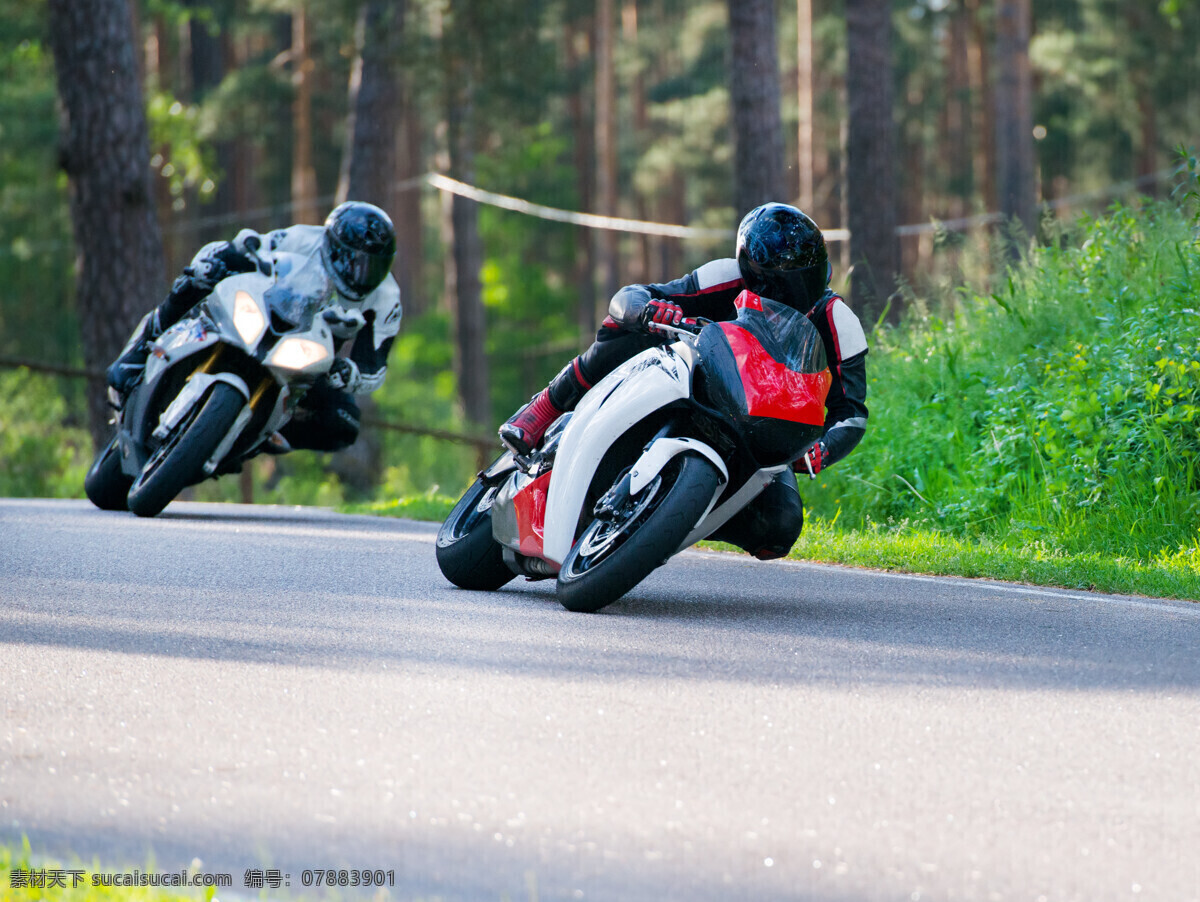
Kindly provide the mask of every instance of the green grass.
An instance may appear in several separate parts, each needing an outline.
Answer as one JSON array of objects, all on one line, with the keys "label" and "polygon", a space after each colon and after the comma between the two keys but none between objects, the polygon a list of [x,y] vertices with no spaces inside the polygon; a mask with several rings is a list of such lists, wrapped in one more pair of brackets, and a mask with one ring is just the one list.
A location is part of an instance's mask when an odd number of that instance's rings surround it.
[{"label": "green grass", "polygon": [[[194,902],[219,898],[220,891],[213,888],[198,888],[127,887],[92,885],[95,875],[132,875],[132,869],[107,869],[95,863],[88,867],[80,863],[69,864],[35,855],[27,839],[18,848],[10,845],[0,845],[0,899],[4,902],[40,902],[47,899],[56,902]],[[162,874],[151,865],[137,870],[145,874]],[[240,881],[240,875],[232,881],[235,887]]]},{"label": "green grass", "polygon": [[1105,562],[1154,569],[1167,560],[1194,561],[1200,547],[1200,220],[1165,203],[1137,209],[1118,207],[1038,250],[990,294],[959,289],[944,296],[910,297],[908,317],[900,327],[875,330],[868,362],[870,419],[866,437],[855,452],[803,490],[809,510],[850,534],[897,523],[899,536],[925,533],[970,547],[994,547],[1061,560]]},{"label": "green grass", "polygon": [[[1045,586],[1200,601],[1200,553],[1191,551],[1163,554],[1150,562],[1095,553],[1075,553],[1049,547],[1037,541],[1014,548],[989,539],[967,540],[923,529],[881,527],[875,523],[865,530],[842,530],[818,517],[811,517],[788,558],[900,572],[1002,580]],[[344,512],[440,521],[448,515],[456,499],[426,495],[394,501],[341,507]],[[704,542],[700,546],[718,550],[739,551],[729,544]]]},{"label": "green grass", "polygon": [[1002,580],[1047,586],[1200,601],[1200,555],[1193,550],[1146,561],[1097,553],[1066,552],[1035,541],[1015,548],[990,539],[963,539],[927,530],[899,529],[838,530],[819,518],[810,518],[802,537],[788,557],[893,571]]},{"label": "green grass", "polygon": [[385,501],[345,504],[338,507],[341,512],[355,514],[370,514],[430,521],[442,521],[448,516],[457,499],[438,493],[435,489],[420,495],[407,496]]}]

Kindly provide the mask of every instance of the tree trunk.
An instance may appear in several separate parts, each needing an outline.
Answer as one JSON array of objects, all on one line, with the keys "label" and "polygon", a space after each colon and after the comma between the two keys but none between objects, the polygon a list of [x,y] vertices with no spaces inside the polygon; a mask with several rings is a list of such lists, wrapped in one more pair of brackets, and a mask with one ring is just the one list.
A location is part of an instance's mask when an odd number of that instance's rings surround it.
[{"label": "tree trunk", "polygon": [[813,23],[812,0],[797,0],[797,63],[798,133],[798,194],[800,207],[811,216],[815,216],[814,173],[814,78],[812,28]]},{"label": "tree trunk", "polygon": [[963,217],[968,210],[973,188],[972,181],[969,134],[970,96],[968,32],[969,22],[965,0],[956,0],[951,15],[950,27],[947,36],[948,47],[947,60],[947,101],[944,117],[945,160],[949,171],[949,195],[946,211],[949,218]]},{"label": "tree trunk", "polygon": [[784,142],[780,107],[781,97],[776,41],[776,17],[774,0],[728,0],[731,44],[730,85],[735,152],[734,197],[735,212],[739,218],[756,206],[771,201],[786,201]]},{"label": "tree trunk", "polygon": [[319,224],[324,219],[317,205],[318,192],[313,153],[313,125],[312,112],[314,63],[311,57],[308,39],[308,12],[303,4],[298,4],[292,17],[292,58],[294,94],[292,111],[293,119],[293,150],[291,190],[294,209],[293,220],[300,223]]},{"label": "tree trunk", "polygon": [[421,200],[423,185],[421,178],[425,171],[425,162],[422,150],[422,128],[420,111],[415,101],[415,88],[410,79],[402,73],[400,79],[401,112],[398,137],[397,176],[399,186],[395,194],[393,217],[397,233],[397,258],[396,275],[400,286],[406,319],[421,315],[428,308],[422,277],[424,257]]},{"label": "tree trunk", "polygon": [[376,204],[393,215],[397,161],[396,133],[399,125],[400,97],[395,63],[405,12],[403,0],[367,0],[360,8],[356,31],[357,55],[351,73],[349,93],[349,112],[336,201],[361,200]]},{"label": "tree trunk", "polygon": [[[85,366],[101,370],[119,354],[137,320],[158,303],[164,287],[162,233],[154,210],[149,163],[149,142],[142,89],[139,79],[131,11],[125,0],[49,0],[50,36],[61,103],[60,162],[68,177],[76,256],[76,306],[82,331]],[[105,387],[102,377],[88,381],[89,428],[97,447],[111,437]]]},{"label": "tree trunk", "polygon": [[[580,206],[583,211],[591,213],[593,204],[595,169],[592,141],[592,123],[587,113],[586,80],[584,76],[584,60],[588,54],[591,42],[589,26],[568,25],[565,31],[565,60],[569,77],[574,82],[568,98],[568,110],[573,132],[573,159]],[[579,294],[576,309],[581,345],[585,348],[592,340],[596,331],[597,299],[595,282],[596,274],[596,258],[593,230],[577,227],[574,232],[576,249],[574,275]]]},{"label": "tree trunk", "polygon": [[[492,426],[488,361],[486,355],[486,317],[482,301],[481,276],[483,253],[478,226],[478,207],[474,201],[455,195],[449,201],[451,246],[446,272],[446,296],[450,301],[455,327],[458,387],[466,418],[474,427]],[[472,31],[469,16],[455,19],[453,24],[465,46],[449,47],[446,51],[447,141],[451,176],[469,184],[474,184],[474,91],[477,36]]]},{"label": "tree trunk", "polygon": [[[1135,179],[1155,174],[1158,168],[1158,142],[1157,113],[1154,94],[1151,83],[1152,61],[1139,55],[1135,59],[1130,73],[1133,85],[1138,114],[1136,157],[1133,175]],[[1125,13],[1130,34],[1152,34],[1154,10],[1131,4]],[[1158,181],[1150,181],[1140,186],[1139,192],[1151,197],[1157,197],[1159,193]]]},{"label": "tree trunk", "polygon": [[[367,0],[360,8],[356,29],[357,56],[351,70],[346,141],[341,162],[337,201],[361,200],[376,204],[394,216],[397,160],[396,136],[398,127],[399,99],[396,66],[398,39],[404,24],[404,3],[391,0]],[[382,444],[378,432],[368,427],[363,429],[356,444],[332,456],[331,469],[354,494],[364,498],[375,488],[382,469]],[[364,421],[373,417],[375,404],[369,395],[359,399]]]},{"label": "tree trunk", "polygon": [[[596,198],[599,204],[599,213],[608,216],[617,216],[617,139],[615,66],[614,61],[614,0],[597,0],[595,31],[596,35],[595,50],[596,61],[595,76],[595,139],[597,159],[596,176]],[[596,239],[599,245],[601,302],[605,305],[618,288],[618,233],[609,229],[596,230]]]},{"label": "tree trunk", "polygon": [[[188,19],[188,39],[192,88],[190,98],[193,103],[201,103],[209,93],[220,85],[229,66],[231,45],[226,33],[212,33],[208,24],[195,17]],[[233,141],[226,140],[215,143],[217,166],[226,177],[220,180],[214,194],[213,209],[221,220],[235,212],[235,193],[232,189],[232,172],[237,164],[237,152]],[[227,237],[228,226],[218,225],[202,225],[194,231],[193,250],[206,242]],[[189,8],[199,7],[199,0],[189,0]]]},{"label": "tree trunk", "polygon": [[[633,113],[632,132],[636,157],[640,158],[644,151],[647,139],[649,118],[645,75],[639,63],[635,69],[630,90]],[[627,278],[629,282],[644,283],[658,280],[650,275],[651,244],[649,235],[642,233],[631,236],[635,250],[629,264]],[[624,0],[622,7],[622,38],[628,47],[626,54],[636,56],[638,45],[638,0]],[[647,199],[643,192],[633,189],[634,217],[645,222],[649,217]]]},{"label": "tree trunk", "polygon": [[[890,3],[886,0],[847,0],[847,91],[848,113],[847,182],[852,266],[851,285],[852,299],[866,323],[875,323],[892,297],[899,265],[899,247],[896,235],[897,217],[894,126],[893,121]],[[889,316],[894,322],[900,313],[897,300],[892,300]]]},{"label": "tree trunk", "polygon": [[[997,177],[1000,211],[1010,224],[1019,223],[1026,236],[1032,235],[1036,226],[1034,156],[1032,130],[1032,80],[1029,59],[1030,23],[1030,0],[998,0],[997,12],[996,63],[997,67],[996,114]],[[1020,243],[1011,240],[1008,244],[1010,255],[1020,255]]]},{"label": "tree trunk", "polygon": [[976,136],[974,168],[986,211],[994,211],[999,207],[996,180],[996,123],[995,94],[992,88],[992,73],[990,44],[982,17],[982,0],[966,0],[967,12],[970,22],[970,49],[969,60],[972,97],[975,99],[973,129]]}]

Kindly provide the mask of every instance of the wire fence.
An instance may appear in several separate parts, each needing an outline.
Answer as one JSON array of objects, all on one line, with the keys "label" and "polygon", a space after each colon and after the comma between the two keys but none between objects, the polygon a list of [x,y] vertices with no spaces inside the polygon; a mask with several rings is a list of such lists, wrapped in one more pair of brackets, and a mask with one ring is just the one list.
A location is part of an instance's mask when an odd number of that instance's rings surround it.
[{"label": "wire fence", "polygon": [[[375,417],[365,417],[362,425],[379,430],[432,438],[443,441],[473,446],[480,460],[495,454],[498,448],[498,439],[492,436],[463,433],[416,424],[385,420]],[[0,355],[0,368],[23,368],[36,372],[63,377],[91,379],[103,378],[105,374],[103,370],[63,365],[25,358]]]}]

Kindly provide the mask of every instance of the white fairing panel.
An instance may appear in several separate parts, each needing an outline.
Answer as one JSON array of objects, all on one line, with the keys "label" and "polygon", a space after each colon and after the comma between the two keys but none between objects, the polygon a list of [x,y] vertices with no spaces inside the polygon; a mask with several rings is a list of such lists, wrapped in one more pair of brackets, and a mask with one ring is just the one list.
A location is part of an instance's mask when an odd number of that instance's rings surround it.
[{"label": "white fairing panel", "polygon": [[602,458],[613,442],[632,426],[659,408],[691,395],[691,371],[684,361],[670,349],[652,348],[633,357],[596,384],[584,397],[567,427],[557,453],[547,504],[544,538],[544,557],[560,565],[570,550],[588,487]]}]

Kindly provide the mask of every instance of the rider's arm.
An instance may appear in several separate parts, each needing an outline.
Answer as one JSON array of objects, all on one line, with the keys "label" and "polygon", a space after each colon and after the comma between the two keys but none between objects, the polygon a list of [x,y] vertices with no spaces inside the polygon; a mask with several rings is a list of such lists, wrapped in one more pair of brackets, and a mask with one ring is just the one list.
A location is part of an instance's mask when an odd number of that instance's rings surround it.
[{"label": "rider's arm", "polygon": [[354,388],[355,394],[368,394],[379,388],[383,383],[386,376],[387,358],[395,339],[394,335],[385,338],[377,344],[374,323],[375,317],[368,311],[366,324],[356,335],[348,358],[357,366],[360,378]]},{"label": "rider's arm", "polygon": [[867,349],[850,358],[844,359],[836,369],[827,400],[827,412],[824,437],[820,440],[823,447],[823,467],[827,467],[848,455],[864,437],[867,421],[865,360],[867,355]]},{"label": "rider's arm", "polygon": [[264,236],[252,229],[242,229],[233,240],[211,242],[200,249],[184,272],[196,287],[209,291],[219,281],[232,274],[253,271],[258,266],[257,255],[274,233]]},{"label": "rider's arm", "polygon": [[636,284],[623,287],[610,300],[609,315],[615,324],[628,328],[637,328],[646,307],[652,300],[663,300],[680,305],[687,316],[704,316],[711,319],[727,319],[732,317],[734,312],[733,300],[744,287],[736,260],[731,257],[712,261],[678,279],[665,283]]},{"label": "rider's arm", "polygon": [[850,453],[862,439],[867,423],[865,360],[868,352],[866,337],[858,318],[840,298],[834,297],[813,317],[825,343],[832,379],[826,402],[825,434],[820,441],[822,448],[822,469],[840,460]]},{"label": "rider's arm", "polygon": [[353,391],[357,394],[366,394],[374,391],[382,385],[386,375],[387,358],[397,335],[402,314],[399,289],[390,275],[364,302],[363,309],[365,324],[355,337],[349,356],[358,369],[361,379]]}]

